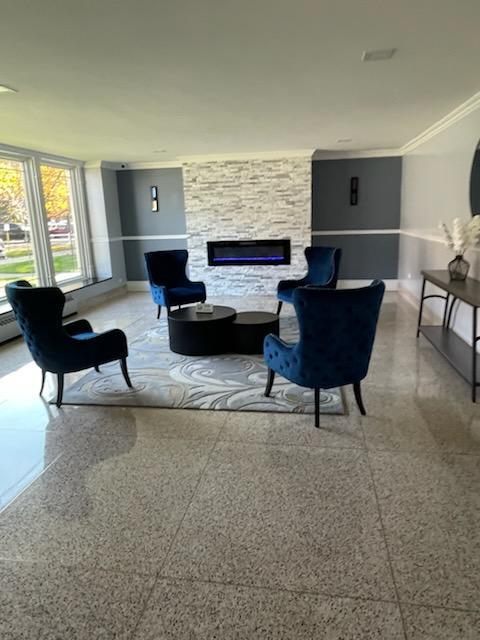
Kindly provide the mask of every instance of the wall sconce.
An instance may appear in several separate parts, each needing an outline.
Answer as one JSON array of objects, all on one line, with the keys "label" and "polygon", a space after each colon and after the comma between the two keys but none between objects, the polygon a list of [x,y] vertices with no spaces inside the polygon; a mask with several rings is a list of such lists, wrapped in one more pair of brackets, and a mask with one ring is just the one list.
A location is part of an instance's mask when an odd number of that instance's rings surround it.
[{"label": "wall sconce", "polygon": [[353,206],[359,205],[358,204],[359,178],[357,177],[351,177],[350,184],[350,205]]},{"label": "wall sconce", "polygon": [[158,212],[159,210],[158,195],[158,190],[157,186],[152,186],[151,188],[150,186],[151,198],[151,208],[152,212]]}]

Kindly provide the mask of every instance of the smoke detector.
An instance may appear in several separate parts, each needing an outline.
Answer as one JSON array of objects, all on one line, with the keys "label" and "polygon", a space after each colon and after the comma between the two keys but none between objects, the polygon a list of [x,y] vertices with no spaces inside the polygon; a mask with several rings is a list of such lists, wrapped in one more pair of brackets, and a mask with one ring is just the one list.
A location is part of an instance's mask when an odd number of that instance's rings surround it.
[{"label": "smoke detector", "polygon": [[396,51],[395,47],[390,49],[380,49],[376,50],[364,51],[361,58],[363,62],[371,62],[388,60],[392,58]]}]

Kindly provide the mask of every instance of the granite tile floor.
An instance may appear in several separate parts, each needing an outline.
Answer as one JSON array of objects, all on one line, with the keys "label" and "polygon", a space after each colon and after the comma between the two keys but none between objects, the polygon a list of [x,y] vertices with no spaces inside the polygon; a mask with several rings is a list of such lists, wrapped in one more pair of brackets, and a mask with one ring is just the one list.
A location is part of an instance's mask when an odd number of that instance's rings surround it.
[{"label": "granite tile floor", "polygon": [[[208,639],[445,640],[480,638],[480,407],[471,404],[468,387],[423,339],[415,339],[415,311],[404,299],[390,292],[384,302],[369,376],[363,387],[368,416],[359,416],[350,389],[346,389],[347,416],[322,416],[321,429],[315,431],[311,416],[106,407],[68,406],[58,409],[38,398],[40,375],[20,340],[0,348],[0,639],[4,640]],[[156,322],[154,309],[147,294],[126,294],[84,312],[98,330],[120,326],[130,335]],[[236,307],[275,309],[274,299],[221,300]]]}]

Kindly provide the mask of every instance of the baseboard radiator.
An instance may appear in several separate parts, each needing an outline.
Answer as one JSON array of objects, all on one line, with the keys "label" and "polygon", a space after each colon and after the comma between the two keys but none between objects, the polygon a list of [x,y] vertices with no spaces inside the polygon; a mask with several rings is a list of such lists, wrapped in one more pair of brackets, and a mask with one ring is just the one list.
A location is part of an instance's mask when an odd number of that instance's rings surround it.
[{"label": "baseboard radiator", "polygon": [[[21,333],[15,319],[13,312],[9,311],[0,315],[0,343],[7,341],[20,335]],[[64,308],[63,317],[66,317],[77,312],[78,308],[78,303],[72,295],[67,294]]]}]

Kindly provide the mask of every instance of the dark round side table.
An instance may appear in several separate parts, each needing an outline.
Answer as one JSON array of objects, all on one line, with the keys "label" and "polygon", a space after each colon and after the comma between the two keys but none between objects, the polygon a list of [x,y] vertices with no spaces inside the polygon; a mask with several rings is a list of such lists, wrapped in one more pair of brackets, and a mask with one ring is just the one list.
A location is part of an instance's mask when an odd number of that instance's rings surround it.
[{"label": "dark round side table", "polygon": [[238,313],[231,326],[232,337],[230,345],[233,352],[243,354],[259,354],[263,353],[263,345],[264,339],[270,332],[279,336],[279,316],[272,313],[260,311],[251,311]]},{"label": "dark round side table", "polygon": [[235,309],[224,306],[214,306],[213,313],[197,313],[195,305],[170,312],[168,318],[170,347],[172,351],[185,355],[211,355],[230,352],[231,325],[237,315]]}]

